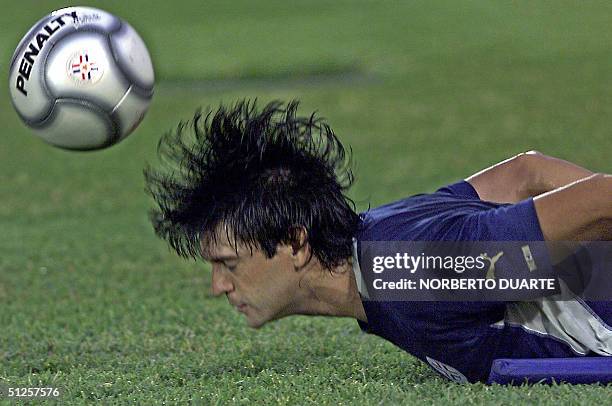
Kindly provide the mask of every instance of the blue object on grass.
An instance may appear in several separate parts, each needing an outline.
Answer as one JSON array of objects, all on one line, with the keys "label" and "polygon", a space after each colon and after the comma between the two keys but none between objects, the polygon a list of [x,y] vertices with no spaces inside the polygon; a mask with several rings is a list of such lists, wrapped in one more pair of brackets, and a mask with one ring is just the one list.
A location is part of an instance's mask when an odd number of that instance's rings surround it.
[{"label": "blue object on grass", "polygon": [[531,359],[500,359],[494,360],[487,383],[493,383],[519,385],[523,383],[559,383],[563,382],[575,384],[586,384],[599,383],[603,384],[612,383],[612,357],[582,357],[580,358],[553,358]]}]

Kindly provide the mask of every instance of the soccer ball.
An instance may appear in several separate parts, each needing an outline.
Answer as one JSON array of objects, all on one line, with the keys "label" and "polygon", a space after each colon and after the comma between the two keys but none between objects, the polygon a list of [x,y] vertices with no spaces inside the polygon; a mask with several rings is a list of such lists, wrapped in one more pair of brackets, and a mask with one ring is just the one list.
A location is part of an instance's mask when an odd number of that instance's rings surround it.
[{"label": "soccer ball", "polygon": [[45,141],[57,147],[73,150],[93,150],[107,147],[121,141],[136,128],[146,113],[153,94],[154,74],[152,63],[146,46],[135,30],[126,22],[107,12],[90,7],[70,7],[53,12],[40,20],[28,31],[15,50],[10,65],[10,93],[13,104],[23,122]]}]

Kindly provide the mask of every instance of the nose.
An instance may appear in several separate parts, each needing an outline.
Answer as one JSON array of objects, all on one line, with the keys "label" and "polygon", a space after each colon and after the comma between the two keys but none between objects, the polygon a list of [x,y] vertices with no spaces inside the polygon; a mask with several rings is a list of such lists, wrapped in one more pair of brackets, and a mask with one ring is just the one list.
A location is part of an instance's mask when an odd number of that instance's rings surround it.
[{"label": "nose", "polygon": [[212,271],[212,293],[214,296],[218,296],[232,292],[234,289],[234,285],[230,278],[217,266],[213,264]]}]

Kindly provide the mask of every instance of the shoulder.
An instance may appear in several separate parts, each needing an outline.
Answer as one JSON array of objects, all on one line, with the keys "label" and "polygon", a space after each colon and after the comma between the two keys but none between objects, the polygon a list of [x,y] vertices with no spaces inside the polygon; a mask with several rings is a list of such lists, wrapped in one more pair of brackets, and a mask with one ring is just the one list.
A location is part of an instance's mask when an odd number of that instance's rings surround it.
[{"label": "shoulder", "polygon": [[432,193],[415,195],[392,202],[369,210],[360,214],[362,225],[359,232],[358,240],[374,241],[413,240],[443,240],[446,228],[449,223],[468,214],[497,207],[495,203],[481,201],[473,187],[467,181],[460,181],[443,187]]},{"label": "shoulder", "polygon": [[462,180],[443,187],[437,190],[436,193],[441,193],[448,194],[454,196],[466,197],[471,199],[480,200],[479,194],[478,193],[472,184],[465,180]]}]

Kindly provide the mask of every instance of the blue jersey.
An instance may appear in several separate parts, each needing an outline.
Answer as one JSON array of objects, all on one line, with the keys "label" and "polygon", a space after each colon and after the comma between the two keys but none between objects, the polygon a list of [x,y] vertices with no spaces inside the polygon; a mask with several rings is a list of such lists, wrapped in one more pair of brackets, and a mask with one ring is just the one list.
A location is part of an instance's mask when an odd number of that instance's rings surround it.
[{"label": "blue jersey", "polygon": [[[550,297],[523,302],[370,301],[362,298],[368,322],[359,322],[361,329],[386,339],[427,363],[444,376],[458,382],[487,381],[493,359],[501,358],[549,358],[596,355],[612,355],[612,304],[608,302],[560,301]],[[434,193],[414,196],[361,213],[362,225],[356,237],[356,246],[364,241],[544,241],[532,198],[513,204],[499,204],[480,200],[478,194],[468,182],[462,181],[440,189]],[[354,266],[359,273],[359,250],[355,249]]]}]

